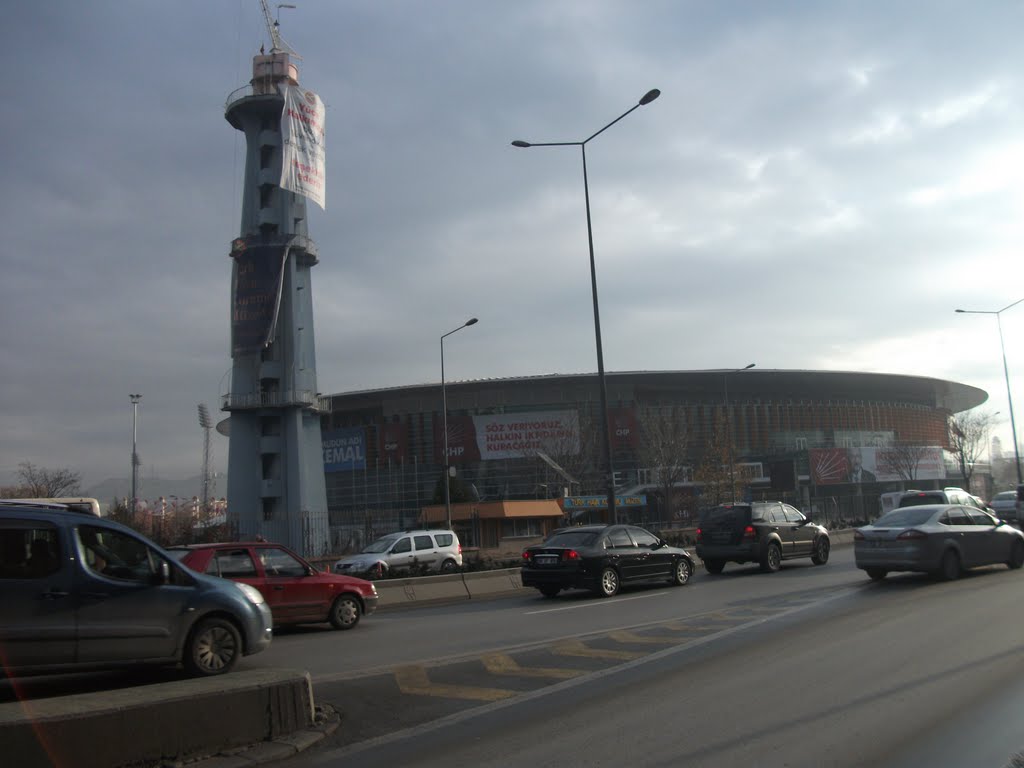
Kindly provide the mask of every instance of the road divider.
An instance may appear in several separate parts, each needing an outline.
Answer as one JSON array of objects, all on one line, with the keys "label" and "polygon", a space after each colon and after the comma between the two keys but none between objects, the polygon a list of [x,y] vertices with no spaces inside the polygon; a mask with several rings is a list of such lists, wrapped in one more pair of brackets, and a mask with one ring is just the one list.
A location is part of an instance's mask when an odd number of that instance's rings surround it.
[{"label": "road divider", "polygon": [[117,768],[130,765],[159,765],[289,736],[312,726],[315,717],[309,673],[296,670],[243,670],[211,678],[182,680],[161,684],[4,704],[0,704],[0,742],[3,746],[3,765],[20,768],[71,766],[78,768]]}]

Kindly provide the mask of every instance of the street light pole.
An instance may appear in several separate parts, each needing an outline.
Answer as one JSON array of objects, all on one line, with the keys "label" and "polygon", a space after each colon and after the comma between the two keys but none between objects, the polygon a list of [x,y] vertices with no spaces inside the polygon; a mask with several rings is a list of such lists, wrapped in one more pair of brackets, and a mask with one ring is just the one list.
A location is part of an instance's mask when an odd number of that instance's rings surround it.
[{"label": "street light pole", "polygon": [[606,469],[607,497],[609,522],[616,522],[616,501],[607,400],[607,389],[604,365],[596,272],[585,148],[586,144],[641,106],[649,104],[660,96],[660,89],[651,89],[634,106],[583,141],[561,142],[529,142],[518,140],[512,141],[512,146],[523,148],[551,146],[579,146],[581,150],[583,173],[592,294],[599,386],[603,450]]},{"label": "street light pole", "polygon": [[132,466],[131,481],[131,505],[130,510],[133,515],[137,508],[137,472],[139,464],[137,450],[137,408],[142,396],[141,394],[130,394],[130,399],[132,404],[133,416],[133,433],[131,462]]},{"label": "street light pole", "polygon": [[1019,446],[1017,436],[1009,375],[1000,318],[1001,313],[1024,301],[1023,297],[997,311],[983,311],[958,309],[954,312],[969,314],[982,314],[995,315],[997,321],[1005,380],[1007,389],[1007,394],[1015,456],[1015,464],[1018,484],[1024,484],[1022,477],[1022,469]]},{"label": "street light pole", "polygon": [[724,392],[725,412],[727,424],[727,434],[729,457],[730,483],[730,497],[729,501],[735,501],[736,497],[734,467],[734,459],[733,438],[729,403],[728,388],[728,374],[751,369],[755,367],[756,363],[752,363],[742,368],[736,369],[730,369],[725,372],[723,376],[724,384]]},{"label": "street light pole", "polygon": [[474,317],[467,320],[464,324],[440,337],[442,403],[443,421],[444,483],[444,493],[446,516],[446,528],[452,530],[450,491],[450,477],[448,435],[446,390],[444,368],[444,339],[462,329],[477,323],[478,319]]}]

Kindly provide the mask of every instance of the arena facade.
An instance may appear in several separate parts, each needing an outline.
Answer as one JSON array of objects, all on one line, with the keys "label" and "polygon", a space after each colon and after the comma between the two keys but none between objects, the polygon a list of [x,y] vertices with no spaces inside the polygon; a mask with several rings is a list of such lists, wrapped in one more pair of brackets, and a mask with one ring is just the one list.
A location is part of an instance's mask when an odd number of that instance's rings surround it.
[{"label": "arena facade", "polygon": [[[816,515],[862,517],[864,509],[876,509],[881,493],[911,487],[931,488],[951,484],[947,468],[948,417],[986,402],[987,392],[951,381],[909,375],[749,368],[743,369],[606,373],[615,487],[620,500],[617,515],[655,528],[689,523],[695,511],[721,495],[721,469],[738,498],[783,498]],[[597,374],[549,375],[446,383],[449,455],[455,470],[452,502],[560,499],[570,520],[585,509],[599,516],[607,486],[604,473]],[[330,395],[321,420],[328,508],[334,548],[351,548],[376,535],[420,524],[423,509],[443,499],[443,425],[441,384],[428,384]],[[502,522],[501,534],[511,538],[539,535],[538,521],[514,518]],[[467,546],[480,545],[472,525],[455,526]]]}]

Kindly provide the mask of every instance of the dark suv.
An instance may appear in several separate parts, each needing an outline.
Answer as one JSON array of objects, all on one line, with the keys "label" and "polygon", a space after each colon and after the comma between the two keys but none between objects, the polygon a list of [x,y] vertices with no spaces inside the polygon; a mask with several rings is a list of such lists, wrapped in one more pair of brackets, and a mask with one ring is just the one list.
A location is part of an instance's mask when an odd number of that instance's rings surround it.
[{"label": "dark suv", "polygon": [[746,563],[757,562],[766,573],[779,570],[782,560],[809,557],[815,565],[821,565],[827,562],[830,550],[830,541],[827,529],[814,523],[796,508],[781,502],[730,503],[715,507],[703,513],[696,534],[696,552],[710,574],[720,574],[726,562]]}]

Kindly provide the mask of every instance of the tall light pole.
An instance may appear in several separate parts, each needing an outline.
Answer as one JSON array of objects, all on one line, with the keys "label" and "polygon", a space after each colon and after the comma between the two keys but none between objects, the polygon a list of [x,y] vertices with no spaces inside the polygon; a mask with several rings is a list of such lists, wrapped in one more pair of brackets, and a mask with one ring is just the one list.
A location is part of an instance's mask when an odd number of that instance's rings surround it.
[{"label": "tall light pole", "polygon": [[137,507],[137,476],[139,461],[137,451],[137,409],[142,396],[141,394],[130,394],[130,399],[132,404],[133,416],[133,433],[131,462],[132,466],[131,483],[131,505],[130,510],[133,515]]},{"label": "tall light pole", "polygon": [[450,530],[452,526],[450,492],[450,473],[448,439],[447,410],[446,390],[444,370],[444,339],[462,329],[477,323],[478,319],[474,317],[467,320],[464,324],[440,337],[441,361],[441,380],[442,396],[443,430],[444,472],[444,492],[446,515],[446,527]]},{"label": "tall light pole", "polygon": [[213,425],[207,406],[200,403],[197,407],[199,423],[204,432],[203,468],[202,485],[202,505],[201,509],[204,516],[203,522],[206,522],[205,518],[208,514],[209,493],[210,479],[210,446],[211,448],[210,436]]},{"label": "tall light pole", "polygon": [[741,368],[727,370],[724,374],[724,394],[725,412],[727,424],[727,434],[729,457],[730,483],[730,493],[731,497],[728,501],[735,501],[736,491],[735,492],[734,459],[733,439],[729,407],[728,384],[728,374],[751,369],[755,367],[756,363],[751,363]]},{"label": "tall light pole", "polygon": [[1015,462],[1018,484],[1024,484],[1022,477],[1022,469],[1014,415],[1010,382],[1000,317],[1001,313],[1024,301],[1024,297],[999,310],[991,311],[984,311],[956,309],[956,313],[996,315],[998,329],[1003,363],[1011,425],[1015,454]]},{"label": "tall light pole", "polygon": [[512,145],[519,148],[554,146],[579,146],[581,150],[590,265],[599,386],[603,448],[606,467],[607,499],[609,522],[616,522],[616,503],[607,400],[607,390],[603,357],[596,272],[585,148],[586,144],[638,108],[652,102],[660,96],[660,90],[652,89],[643,96],[637,104],[584,140],[567,142],[528,142],[520,140],[513,141]]}]

